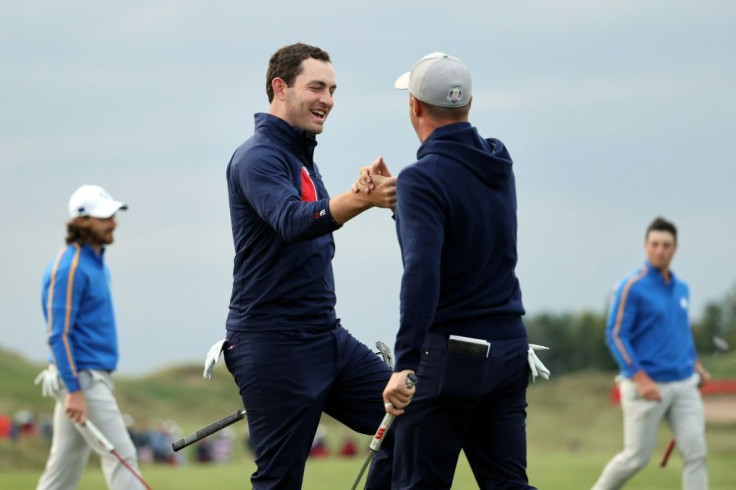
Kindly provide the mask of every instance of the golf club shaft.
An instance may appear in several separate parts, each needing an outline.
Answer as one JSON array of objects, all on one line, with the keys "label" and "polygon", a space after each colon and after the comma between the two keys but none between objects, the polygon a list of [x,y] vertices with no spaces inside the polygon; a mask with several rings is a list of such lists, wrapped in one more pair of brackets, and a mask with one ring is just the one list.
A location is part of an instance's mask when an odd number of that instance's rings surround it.
[{"label": "golf club shaft", "polygon": [[147,490],[152,490],[151,488],[138,472],[129,465],[115,449],[113,445],[99,430],[89,419],[79,426],[88,433],[103,450],[112,454],[136,479],[142,483]]},{"label": "golf club shaft", "polygon": [[[392,424],[395,418],[395,416],[389,413],[386,413],[369,446],[369,452],[350,490],[355,490],[361,479],[373,456],[380,449],[384,436]],[[413,387],[417,381],[417,377],[413,374],[408,374],[406,381],[407,388]]]},{"label": "golf club shaft", "polygon": [[226,427],[244,418],[246,414],[246,410],[239,410],[177,441],[172,443],[172,447],[175,452],[180,450]]},{"label": "golf club shaft", "polygon": [[356,490],[357,487],[361,479],[373,456],[374,452],[371,449],[366,457],[360,470],[350,490]]},{"label": "golf club shaft", "polygon": [[660,463],[660,467],[665,467],[672,452],[674,448],[675,444],[675,439],[671,438],[663,454],[663,456]]}]

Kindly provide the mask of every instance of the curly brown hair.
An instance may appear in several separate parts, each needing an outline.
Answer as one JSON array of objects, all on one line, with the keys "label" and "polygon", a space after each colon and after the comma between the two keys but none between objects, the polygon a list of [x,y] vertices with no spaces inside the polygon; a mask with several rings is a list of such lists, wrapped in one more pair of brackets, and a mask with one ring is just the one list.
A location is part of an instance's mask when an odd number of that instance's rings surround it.
[{"label": "curly brown hair", "polygon": [[83,244],[91,244],[96,242],[96,238],[89,228],[79,226],[78,221],[80,219],[84,219],[84,217],[79,217],[68,221],[66,224],[67,233],[65,239],[66,244],[68,245],[75,242]]},{"label": "curly brown hair", "polygon": [[326,62],[331,62],[329,54],[325,51],[317,47],[301,43],[296,43],[281,48],[274,53],[270,59],[266,77],[266,90],[269,103],[273,100],[274,94],[271,82],[276,78],[281,78],[285,82],[287,86],[291,86],[296,78],[303,70],[301,63],[306,59],[312,58]]}]

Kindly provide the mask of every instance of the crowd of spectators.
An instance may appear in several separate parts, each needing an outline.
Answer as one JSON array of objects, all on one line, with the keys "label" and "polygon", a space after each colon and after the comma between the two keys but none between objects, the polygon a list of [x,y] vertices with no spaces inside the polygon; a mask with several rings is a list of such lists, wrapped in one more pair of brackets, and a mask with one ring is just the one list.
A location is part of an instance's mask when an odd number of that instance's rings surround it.
[{"label": "crowd of spectators", "polygon": [[[187,463],[186,451],[174,452],[171,444],[182,437],[181,428],[172,420],[154,421],[150,426],[144,422],[136,423],[130,415],[125,414],[124,418],[132,440],[137,449],[139,462],[143,464],[157,463],[177,466]],[[16,441],[21,437],[43,437],[50,445],[53,428],[51,414],[42,414],[37,421],[32,412],[25,410],[19,410],[13,416],[0,412],[0,438]],[[189,453],[189,459],[197,463],[208,463],[223,464],[229,462],[233,455],[236,437],[235,431],[228,427],[196,443]],[[326,426],[320,425],[310,451],[310,457],[317,458],[326,457],[330,455],[326,434]],[[358,452],[353,436],[345,435],[336,453],[342,457],[354,457]],[[245,437],[246,449],[251,454],[248,436]]]}]

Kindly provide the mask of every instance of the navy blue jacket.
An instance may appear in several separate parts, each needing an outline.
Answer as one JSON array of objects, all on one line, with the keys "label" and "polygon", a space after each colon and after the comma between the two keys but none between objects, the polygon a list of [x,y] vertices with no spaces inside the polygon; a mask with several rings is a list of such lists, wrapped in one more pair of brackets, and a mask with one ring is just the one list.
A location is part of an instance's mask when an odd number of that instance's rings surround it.
[{"label": "navy blue jacket", "polygon": [[519,283],[515,274],[517,247],[516,191],[511,159],[504,145],[496,139],[483,139],[469,122],[461,122],[443,126],[434,130],[418,149],[418,161],[402,170],[398,177],[397,190],[396,224],[404,268],[400,299],[400,326],[395,348],[396,370],[417,368],[422,344],[428,330],[438,330],[486,339],[523,337],[527,335],[520,318],[524,313]]},{"label": "navy blue jacket", "polygon": [[232,292],[226,328],[238,331],[332,328],[336,325],[334,281],[331,263],[335,248],[331,232],[340,227],[331,216],[328,203],[329,197],[313,158],[316,139],[275,116],[261,113],[255,115],[255,134],[235,151],[226,171],[231,221],[235,251]]}]

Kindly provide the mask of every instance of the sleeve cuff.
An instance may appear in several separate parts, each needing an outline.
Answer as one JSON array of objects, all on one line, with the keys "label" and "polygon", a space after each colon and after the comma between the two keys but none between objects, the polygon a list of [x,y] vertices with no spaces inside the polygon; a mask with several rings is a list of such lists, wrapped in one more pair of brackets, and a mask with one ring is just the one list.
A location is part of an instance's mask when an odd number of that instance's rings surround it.
[{"label": "sleeve cuff", "polygon": [[421,356],[420,350],[415,352],[408,352],[397,355],[394,366],[394,372],[400,372],[404,370],[411,370],[415,372],[417,370]]}]

